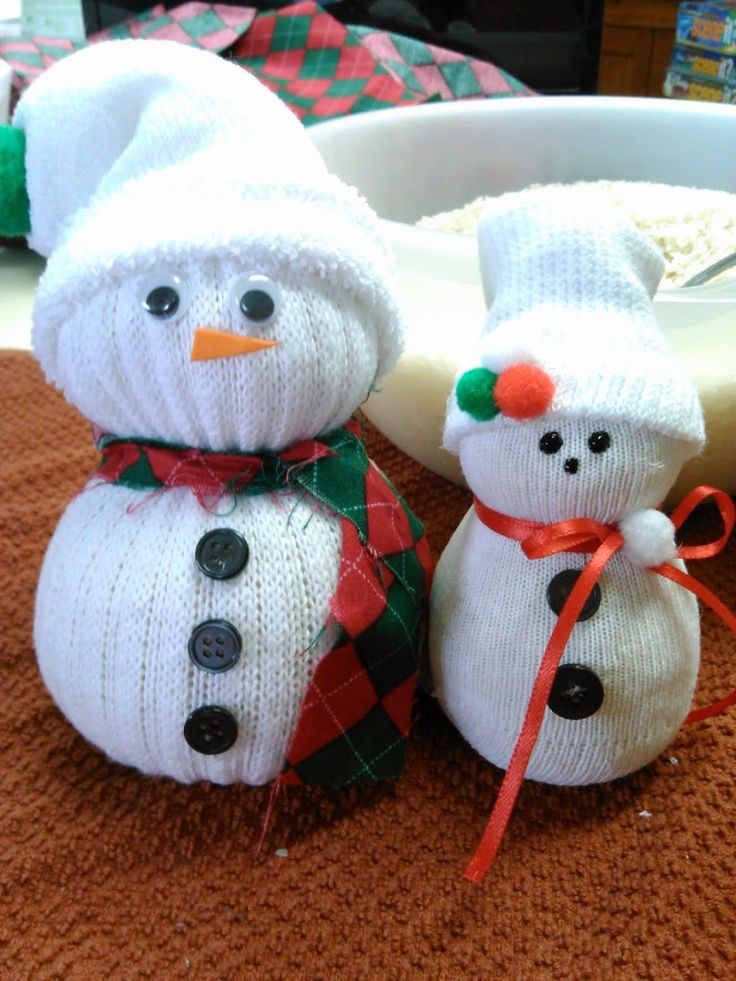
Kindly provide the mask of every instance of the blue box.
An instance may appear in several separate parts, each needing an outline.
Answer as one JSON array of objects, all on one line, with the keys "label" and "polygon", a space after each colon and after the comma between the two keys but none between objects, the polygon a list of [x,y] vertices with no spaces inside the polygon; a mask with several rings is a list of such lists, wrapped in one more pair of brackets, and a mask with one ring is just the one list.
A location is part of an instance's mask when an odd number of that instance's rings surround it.
[{"label": "blue box", "polygon": [[690,46],[676,45],[673,49],[670,67],[675,70],[714,80],[729,81],[736,78],[736,55],[723,54],[719,52]]},{"label": "blue box", "polygon": [[678,44],[693,45],[719,51],[726,54],[736,54],[736,2],[708,3],[686,2],[679,5],[676,27],[676,40]]},{"label": "blue box", "polygon": [[[667,71],[663,88],[664,96],[681,99],[736,104],[736,80],[731,84],[725,83],[721,80],[705,78],[684,73],[676,70],[671,66]],[[736,124],[736,111],[733,119]]]}]

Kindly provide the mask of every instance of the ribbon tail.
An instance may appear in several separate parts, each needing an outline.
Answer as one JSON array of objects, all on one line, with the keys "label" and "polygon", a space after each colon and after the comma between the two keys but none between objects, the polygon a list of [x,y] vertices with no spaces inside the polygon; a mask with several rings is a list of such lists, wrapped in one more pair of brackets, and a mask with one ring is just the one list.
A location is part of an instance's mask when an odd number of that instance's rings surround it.
[{"label": "ribbon tail", "polygon": [[697,709],[692,710],[685,719],[684,724],[687,725],[701,721],[721,714],[734,705],[736,705],[736,690],[733,690],[730,694],[719,700],[710,704]]},{"label": "ribbon tail", "polygon": [[[716,595],[699,581],[685,572],[669,564],[665,563],[652,570],[673,581],[691,592],[715,613],[729,628],[732,632],[736,634],[736,617]],[[685,724],[695,723],[722,713],[732,706],[736,704],[736,689],[720,700],[691,711],[685,719]]]},{"label": "ribbon tail", "polygon": [[537,740],[556,673],[570,635],[580,613],[608,561],[623,544],[619,532],[612,532],[601,544],[584,568],[570,593],[543,655],[528,704],[523,724],[492,812],[481,840],[464,874],[467,879],[476,883],[481,882],[494,860],[512,813]]},{"label": "ribbon tail", "polygon": [[266,838],[273,822],[276,804],[278,798],[285,785],[282,779],[282,775],[278,776],[272,785],[262,827],[261,833],[256,847],[255,856],[259,857],[262,852]]}]

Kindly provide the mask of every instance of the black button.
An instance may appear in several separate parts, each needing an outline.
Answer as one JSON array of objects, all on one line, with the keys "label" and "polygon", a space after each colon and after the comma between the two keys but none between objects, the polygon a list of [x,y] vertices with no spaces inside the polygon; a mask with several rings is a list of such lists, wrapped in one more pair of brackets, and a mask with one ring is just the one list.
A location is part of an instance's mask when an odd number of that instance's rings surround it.
[{"label": "black button", "polygon": [[214,579],[223,580],[229,579],[241,572],[247,563],[249,555],[249,550],[246,541],[236,532],[230,529],[216,529],[204,535],[197,544],[195,556],[198,567],[207,576]]},{"label": "black button", "polygon": [[236,741],[238,729],[237,722],[229,711],[219,706],[213,705],[205,705],[193,711],[187,719],[184,726],[184,737],[191,748],[197,752],[207,755],[215,755],[227,751]]},{"label": "black button", "polygon": [[604,696],[603,686],[596,673],[586,666],[566,663],[558,668],[548,702],[549,708],[560,717],[572,720],[584,719],[594,714],[601,706]]},{"label": "black button", "polygon": [[203,622],[194,628],[189,638],[188,647],[190,658],[201,669],[212,672],[224,671],[234,666],[239,658],[242,647],[242,642],[239,632],[232,624],[224,620],[212,620]]},{"label": "black button", "polygon": [[[547,588],[547,602],[555,614],[559,616],[568,597],[580,575],[580,570],[564,570],[553,577]],[[597,611],[600,605],[602,596],[600,586],[596,582],[577,619],[582,622],[593,616]]]}]

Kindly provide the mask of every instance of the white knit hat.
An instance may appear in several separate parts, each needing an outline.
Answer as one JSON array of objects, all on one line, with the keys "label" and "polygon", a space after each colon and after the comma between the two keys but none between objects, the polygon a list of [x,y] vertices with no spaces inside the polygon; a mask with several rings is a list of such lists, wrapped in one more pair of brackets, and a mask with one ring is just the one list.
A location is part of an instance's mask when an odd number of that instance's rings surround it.
[{"label": "white knit hat", "polygon": [[[507,196],[487,213],[479,225],[479,250],[486,300],[492,304],[481,340],[479,364],[473,377],[464,371],[450,398],[444,444],[455,453],[463,436],[482,426],[502,426],[535,416],[621,420],[685,441],[694,455],[702,449],[704,438],[703,417],[695,386],[671,350],[653,313],[652,299],[664,269],[663,258],[651,240],[615,212],[600,192],[543,188]],[[468,408],[462,387],[471,389],[471,401],[487,397],[488,404],[478,412],[461,410],[457,397]]]},{"label": "white knit hat", "polygon": [[19,104],[12,124],[25,132],[27,184],[31,207],[30,246],[50,259],[37,294],[34,344],[45,349],[74,303],[122,275],[177,260],[235,256],[254,268],[269,255],[347,290],[363,301],[375,320],[379,343],[380,375],[391,369],[398,357],[403,327],[390,289],[389,258],[378,231],[376,216],[355,191],[330,174],[300,123],[278,98],[246,71],[211,54],[176,43],[135,40],[96,44],[59,62],[32,85]]}]

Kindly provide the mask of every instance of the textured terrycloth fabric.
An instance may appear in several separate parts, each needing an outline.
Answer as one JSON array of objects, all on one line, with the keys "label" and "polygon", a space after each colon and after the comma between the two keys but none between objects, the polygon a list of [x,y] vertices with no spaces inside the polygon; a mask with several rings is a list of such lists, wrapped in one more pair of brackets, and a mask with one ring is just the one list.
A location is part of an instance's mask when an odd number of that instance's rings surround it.
[{"label": "textured terrycloth fabric", "polygon": [[[0,651],[0,974],[3,978],[188,977],[228,979],[465,977],[524,978],[733,978],[736,913],[732,899],[736,862],[736,713],[681,730],[663,755],[643,771],[611,784],[571,789],[526,783],[495,869],[480,888],[464,881],[461,871],[482,829],[502,775],[470,749],[429,699],[422,700],[404,774],[396,783],[341,792],[291,788],[280,797],[260,859],[253,858],[269,796],[269,788],[185,786],[110,763],[69,727],[44,690],[35,665],[31,637],[34,588],[44,550],[59,516],[97,459],[86,422],[46,385],[29,355],[0,355],[0,515],[2,647]],[[471,501],[468,493],[429,473],[369,430],[369,451],[426,523],[433,550],[438,554]],[[704,614],[700,701],[708,701],[736,682],[734,642],[724,627]],[[733,606],[736,602],[736,542],[721,557],[698,564],[697,575]],[[712,538],[717,523],[694,517],[687,541]]]}]

